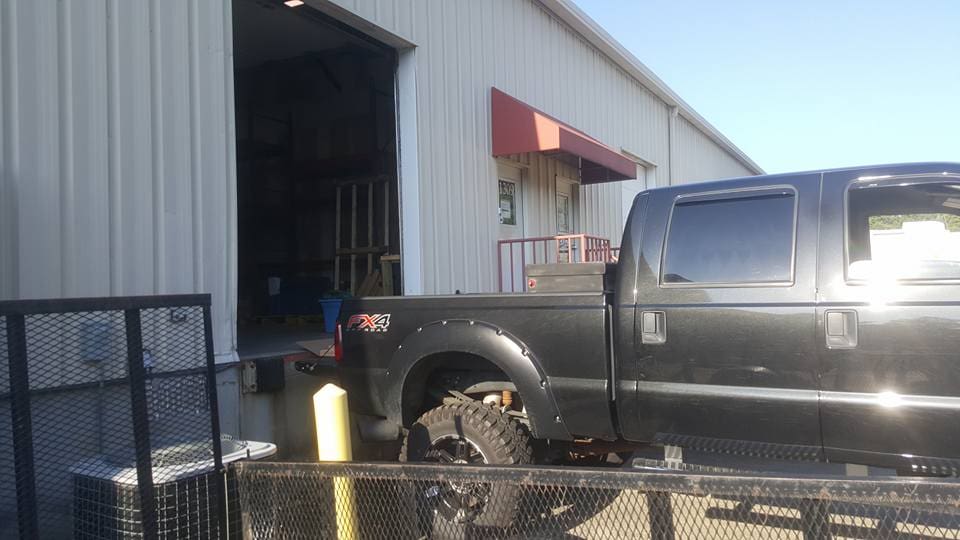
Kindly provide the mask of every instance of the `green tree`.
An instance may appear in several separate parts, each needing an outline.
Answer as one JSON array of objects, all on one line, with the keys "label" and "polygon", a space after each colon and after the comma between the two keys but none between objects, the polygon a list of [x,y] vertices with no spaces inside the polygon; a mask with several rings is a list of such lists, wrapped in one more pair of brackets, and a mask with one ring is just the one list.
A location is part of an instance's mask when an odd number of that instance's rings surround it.
[{"label": "green tree", "polygon": [[947,230],[951,232],[960,232],[960,216],[951,214],[939,213],[935,214],[920,214],[888,215],[870,216],[869,221],[870,230],[890,230],[901,229],[904,222],[937,221],[945,224]]}]

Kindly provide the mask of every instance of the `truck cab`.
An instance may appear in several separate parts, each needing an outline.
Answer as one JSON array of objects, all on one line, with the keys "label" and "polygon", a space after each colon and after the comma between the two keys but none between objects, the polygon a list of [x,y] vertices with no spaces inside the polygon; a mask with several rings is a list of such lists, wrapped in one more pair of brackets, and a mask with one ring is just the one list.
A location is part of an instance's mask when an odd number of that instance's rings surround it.
[{"label": "truck cab", "polygon": [[960,419],[960,168],[955,164],[914,164],[755,177],[672,187],[641,193],[635,201],[622,244],[615,296],[617,415],[624,439],[777,458],[829,460],[948,472],[956,470],[952,458],[960,458],[960,441],[949,426]]}]

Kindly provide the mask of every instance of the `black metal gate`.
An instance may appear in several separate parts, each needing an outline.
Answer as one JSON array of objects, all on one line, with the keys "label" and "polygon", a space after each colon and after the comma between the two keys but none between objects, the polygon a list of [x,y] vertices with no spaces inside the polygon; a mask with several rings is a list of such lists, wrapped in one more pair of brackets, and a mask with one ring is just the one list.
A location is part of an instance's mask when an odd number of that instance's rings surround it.
[{"label": "black metal gate", "polygon": [[0,302],[0,538],[225,538],[229,532],[226,500],[227,480],[222,462],[213,353],[209,295],[162,296]]}]

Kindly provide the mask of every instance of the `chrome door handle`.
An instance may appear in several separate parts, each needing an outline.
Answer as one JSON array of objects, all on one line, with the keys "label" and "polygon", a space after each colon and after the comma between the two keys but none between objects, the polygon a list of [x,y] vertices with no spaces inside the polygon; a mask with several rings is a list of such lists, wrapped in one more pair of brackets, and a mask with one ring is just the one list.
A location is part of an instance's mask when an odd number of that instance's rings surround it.
[{"label": "chrome door handle", "polygon": [[661,311],[643,311],[641,314],[641,342],[644,344],[661,344],[666,342],[665,312]]},{"label": "chrome door handle", "polygon": [[857,347],[858,343],[858,321],[857,312],[853,310],[826,310],[824,317],[826,343],[827,349],[852,349]]}]

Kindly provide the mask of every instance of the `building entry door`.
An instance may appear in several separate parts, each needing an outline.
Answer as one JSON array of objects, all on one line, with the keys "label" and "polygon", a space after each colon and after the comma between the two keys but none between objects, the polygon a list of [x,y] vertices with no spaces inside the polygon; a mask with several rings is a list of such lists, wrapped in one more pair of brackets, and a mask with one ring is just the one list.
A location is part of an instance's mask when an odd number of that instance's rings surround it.
[{"label": "building entry door", "polygon": [[497,210],[500,228],[500,239],[506,239],[523,238],[522,193],[522,176],[521,169],[501,164],[498,167],[498,206]]},{"label": "building entry door", "polygon": [[[523,182],[521,169],[504,164],[498,164],[497,193],[498,236],[499,240],[516,240],[524,237],[523,194]],[[500,242],[498,246],[500,262],[500,276],[501,290],[519,292],[523,290],[524,286],[523,263],[525,259],[524,245],[519,242]]]},{"label": "building entry door", "polygon": [[577,213],[577,182],[557,175],[556,180],[556,232],[561,235],[573,233],[576,229]]},{"label": "building entry door", "polygon": [[[576,197],[578,185],[576,181],[557,175],[556,180],[555,209],[556,213],[556,234],[561,236],[574,233],[577,226],[577,210],[578,202]],[[558,240],[557,251],[558,263],[563,261],[570,262],[575,261],[580,254],[576,252],[583,247],[575,245],[568,239]]]}]

